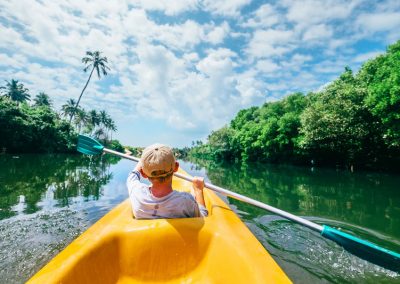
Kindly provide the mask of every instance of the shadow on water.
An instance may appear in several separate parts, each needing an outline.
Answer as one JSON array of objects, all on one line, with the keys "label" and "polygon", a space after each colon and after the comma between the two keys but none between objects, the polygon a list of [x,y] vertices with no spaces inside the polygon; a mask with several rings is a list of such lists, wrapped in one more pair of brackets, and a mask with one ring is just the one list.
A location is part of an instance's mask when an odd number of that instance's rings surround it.
[{"label": "shadow on water", "polygon": [[[363,172],[354,173],[329,169],[315,169],[291,166],[258,164],[248,165],[217,164],[198,160],[189,167],[189,172],[196,174],[204,172],[212,183],[321,224],[325,224],[336,227],[387,248],[400,253],[400,191],[398,187],[400,176],[379,173]],[[248,204],[228,198],[230,204],[295,283],[400,283],[400,275],[377,266],[355,257],[333,242],[306,228]]]}]

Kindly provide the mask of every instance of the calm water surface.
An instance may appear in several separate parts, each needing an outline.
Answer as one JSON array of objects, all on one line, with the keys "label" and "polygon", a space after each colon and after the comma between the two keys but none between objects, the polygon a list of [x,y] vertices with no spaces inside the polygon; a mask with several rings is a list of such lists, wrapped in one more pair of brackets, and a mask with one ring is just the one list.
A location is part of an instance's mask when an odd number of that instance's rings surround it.
[{"label": "calm water surface", "polygon": [[[74,239],[115,206],[127,197],[125,180],[133,165],[131,161],[105,158],[91,159],[76,155],[25,155],[17,156],[1,155],[0,163],[0,283],[23,283]],[[181,166],[191,174],[206,176],[208,181],[321,224],[334,226],[393,250],[400,252],[400,176],[395,175],[365,172],[353,173],[342,171],[281,166],[252,165],[248,166],[221,165],[181,162]],[[348,253],[334,243],[321,237],[315,232],[257,208],[237,201],[225,198],[243,220],[295,283],[400,283],[400,275],[366,262]]]}]

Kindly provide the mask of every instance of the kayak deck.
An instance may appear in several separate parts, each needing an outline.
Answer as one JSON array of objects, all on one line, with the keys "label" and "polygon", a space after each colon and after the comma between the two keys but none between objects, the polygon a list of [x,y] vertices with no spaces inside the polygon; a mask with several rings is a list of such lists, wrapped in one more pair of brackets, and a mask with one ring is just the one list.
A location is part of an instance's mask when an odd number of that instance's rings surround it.
[{"label": "kayak deck", "polygon": [[[137,220],[133,218],[130,201],[126,200],[107,214],[75,240],[28,281],[28,283],[141,283],[146,282],[157,283],[292,283],[286,275],[246,226],[227,205],[214,193],[205,188],[204,193],[209,216],[204,218]],[[173,188],[189,191],[191,187],[191,183],[174,177]]]}]

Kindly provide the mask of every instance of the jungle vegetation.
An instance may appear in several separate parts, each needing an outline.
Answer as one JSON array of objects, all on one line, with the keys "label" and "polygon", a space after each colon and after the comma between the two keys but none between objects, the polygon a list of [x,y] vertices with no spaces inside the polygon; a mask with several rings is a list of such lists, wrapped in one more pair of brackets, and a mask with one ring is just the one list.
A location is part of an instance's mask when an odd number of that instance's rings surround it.
[{"label": "jungle vegetation", "polygon": [[365,63],[355,75],[347,66],[341,75],[322,90],[306,94],[294,93],[278,101],[265,103],[261,106],[240,110],[229,124],[211,133],[205,143],[195,141],[188,155],[194,157],[219,161],[252,161],[278,163],[290,163],[367,168],[398,168],[400,159],[400,41],[388,47],[385,53]]},{"label": "jungle vegetation", "polygon": [[117,129],[115,122],[105,110],[86,110],[79,106],[82,96],[88,85],[94,71],[96,71],[99,79],[102,75],[106,76],[109,69],[107,58],[101,56],[101,52],[97,51],[92,52],[88,51],[82,61],[85,65],[84,72],[91,70],[85,85],[81,92],[77,102],[73,99],[69,99],[61,108],[60,112],[56,111],[48,94],[41,92],[34,97],[33,101],[31,101],[31,95],[26,87],[17,80],[6,81],[5,85],[0,87],[0,153],[41,153],[76,152],[76,140],[79,133],[87,134],[100,140],[108,147],[122,152],[125,148],[120,144],[118,140],[113,140],[112,135]]},{"label": "jungle vegetation", "polygon": [[[77,114],[71,124],[67,121],[74,109],[71,105],[71,99],[64,105],[59,113],[53,108],[52,103],[48,95],[42,92],[37,95],[30,104],[29,101],[31,96],[23,84],[13,79],[2,88],[2,95],[0,99],[0,152],[13,153],[41,153],[76,152],[76,140],[79,133],[87,134],[101,140],[112,148],[119,150],[123,150],[123,146],[116,140],[112,140],[112,133],[116,131],[115,123],[106,111],[98,111],[94,110],[86,111],[79,107],[76,111]],[[15,94],[19,92],[23,92],[23,94]]]}]

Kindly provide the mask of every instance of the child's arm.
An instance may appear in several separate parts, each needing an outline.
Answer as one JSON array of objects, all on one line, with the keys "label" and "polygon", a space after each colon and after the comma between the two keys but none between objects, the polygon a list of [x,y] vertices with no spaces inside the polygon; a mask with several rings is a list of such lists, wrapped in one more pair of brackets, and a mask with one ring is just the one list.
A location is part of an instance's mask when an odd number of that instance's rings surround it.
[{"label": "child's arm", "polygon": [[141,166],[139,162],[134,169],[134,170],[129,173],[127,180],[127,185],[129,193],[130,194],[131,194],[133,189],[138,187],[141,183],[140,182],[141,176],[141,172],[140,174]]},{"label": "child's arm", "polygon": [[193,180],[193,192],[195,199],[198,204],[204,206],[205,208],[205,202],[203,193],[204,183],[204,178],[198,177],[194,177]]}]

